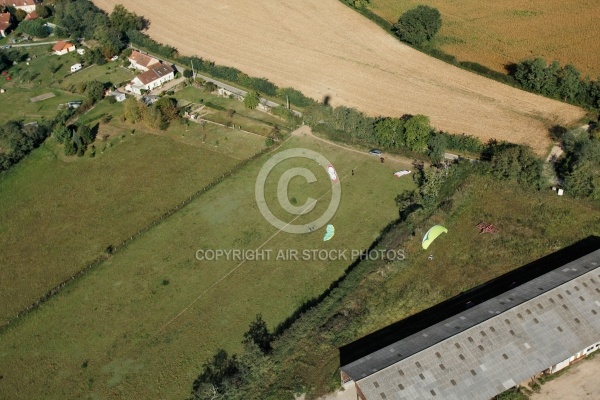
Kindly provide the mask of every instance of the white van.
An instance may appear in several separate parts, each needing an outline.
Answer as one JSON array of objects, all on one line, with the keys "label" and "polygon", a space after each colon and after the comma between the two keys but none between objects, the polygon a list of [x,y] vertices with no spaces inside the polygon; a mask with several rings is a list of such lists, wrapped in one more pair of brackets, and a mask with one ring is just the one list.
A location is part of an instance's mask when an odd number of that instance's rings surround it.
[{"label": "white van", "polygon": [[70,69],[72,74],[73,73],[76,72],[82,69],[82,65],[78,63],[79,64],[76,64],[72,65]]}]

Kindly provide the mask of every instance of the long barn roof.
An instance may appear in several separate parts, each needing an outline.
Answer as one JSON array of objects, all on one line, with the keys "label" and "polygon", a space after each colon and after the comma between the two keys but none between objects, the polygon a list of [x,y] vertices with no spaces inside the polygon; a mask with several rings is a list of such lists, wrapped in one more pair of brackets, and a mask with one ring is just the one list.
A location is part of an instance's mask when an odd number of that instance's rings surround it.
[{"label": "long barn roof", "polygon": [[343,366],[341,370],[356,382],[367,399],[488,399],[539,372],[565,359],[600,340],[600,249],[585,256],[438,323]]}]

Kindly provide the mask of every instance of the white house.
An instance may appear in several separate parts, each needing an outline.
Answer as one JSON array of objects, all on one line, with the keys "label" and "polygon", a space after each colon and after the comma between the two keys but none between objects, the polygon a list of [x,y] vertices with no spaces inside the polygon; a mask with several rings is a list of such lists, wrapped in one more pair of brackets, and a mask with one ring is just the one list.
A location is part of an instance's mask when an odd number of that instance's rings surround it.
[{"label": "white house", "polygon": [[82,69],[82,65],[79,63],[72,65],[70,69],[72,74],[73,73],[76,72]]},{"label": "white house", "polygon": [[71,52],[76,51],[76,46],[71,43],[63,41],[58,41],[53,47],[52,49],[55,54],[60,56]]},{"label": "white house", "polygon": [[11,25],[11,14],[7,12],[5,13],[0,13],[0,37],[6,37],[9,32]]},{"label": "white house", "polygon": [[35,11],[36,7],[36,1],[34,0],[0,0],[0,5],[2,5],[6,7],[10,7],[11,6],[17,9],[19,9],[25,11],[26,13],[30,13]]},{"label": "white house", "polygon": [[145,72],[155,66],[160,64],[159,60],[141,52],[137,51],[133,51],[131,55],[128,58],[131,64],[131,67]]},{"label": "white house", "polygon": [[165,83],[174,79],[175,70],[171,66],[164,64],[159,64],[137,76],[126,86],[126,90],[139,95],[142,94],[142,90],[150,91],[151,90],[161,86]]}]

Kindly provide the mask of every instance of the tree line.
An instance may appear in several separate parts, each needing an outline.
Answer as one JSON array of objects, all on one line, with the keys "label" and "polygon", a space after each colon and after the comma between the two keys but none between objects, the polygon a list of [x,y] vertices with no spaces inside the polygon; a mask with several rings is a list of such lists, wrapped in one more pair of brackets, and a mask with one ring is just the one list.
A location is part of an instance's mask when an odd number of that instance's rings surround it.
[{"label": "tree line", "polygon": [[543,58],[536,58],[523,61],[511,67],[511,71],[516,81],[523,89],[552,98],[578,105],[591,108],[600,108],[600,82],[591,80],[587,77],[583,78],[581,72],[574,66],[570,64],[563,66],[557,61],[548,64]]}]

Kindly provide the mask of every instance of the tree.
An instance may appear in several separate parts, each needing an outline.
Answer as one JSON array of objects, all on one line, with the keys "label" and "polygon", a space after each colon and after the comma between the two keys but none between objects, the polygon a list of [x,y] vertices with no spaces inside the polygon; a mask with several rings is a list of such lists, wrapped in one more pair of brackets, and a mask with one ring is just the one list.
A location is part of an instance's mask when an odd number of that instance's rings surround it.
[{"label": "tree", "polygon": [[20,23],[18,28],[18,32],[22,32],[38,38],[45,38],[49,36],[49,28],[40,20],[25,20]]},{"label": "tree", "polygon": [[269,332],[266,323],[262,318],[262,314],[258,314],[253,322],[250,323],[249,329],[244,335],[244,343],[248,342],[252,342],[256,344],[264,354],[271,352],[271,342],[273,338]]},{"label": "tree", "polygon": [[381,146],[390,148],[403,146],[405,143],[404,121],[397,118],[383,118],[375,122],[374,130],[377,143]]},{"label": "tree", "polygon": [[407,120],[404,125],[405,129],[405,141],[410,150],[423,153],[427,151],[427,147],[430,135],[431,135],[432,129],[429,123],[429,118],[423,115],[416,115]]},{"label": "tree", "polygon": [[127,120],[131,123],[136,123],[142,121],[145,105],[139,102],[133,97],[127,97],[124,103],[124,115]]},{"label": "tree", "polygon": [[428,142],[428,148],[429,150],[428,154],[433,164],[437,164],[441,163],[444,159],[444,154],[447,144],[446,136],[437,134],[431,136]]},{"label": "tree", "polygon": [[187,79],[189,79],[193,77],[193,71],[189,69],[185,69],[183,72],[183,76]]},{"label": "tree", "polygon": [[89,99],[91,99],[94,104],[99,101],[103,98],[104,94],[104,84],[101,82],[95,80],[93,81],[87,82],[85,89],[85,93]]},{"label": "tree", "polygon": [[127,32],[131,30],[140,31],[145,27],[145,22],[142,17],[140,17],[136,14],[127,10],[123,5],[117,4],[110,15],[110,20],[111,26],[115,28],[121,32]]},{"label": "tree", "polygon": [[37,4],[36,7],[36,12],[38,16],[39,17],[43,19],[47,18],[51,16],[51,8],[45,5],[41,4]]},{"label": "tree", "polygon": [[64,143],[66,139],[70,137],[71,133],[68,129],[64,124],[57,124],[54,128],[52,132],[52,135],[58,143]]},{"label": "tree", "polygon": [[565,101],[573,102],[577,97],[581,89],[581,74],[572,64],[567,64],[563,69],[561,75],[559,83],[558,92],[561,98]]},{"label": "tree", "polygon": [[249,91],[244,99],[244,104],[246,108],[250,109],[254,109],[259,105],[260,99],[259,93],[256,91]]},{"label": "tree", "polygon": [[409,10],[402,15],[394,26],[395,31],[401,40],[414,45],[420,45],[427,41],[431,40],[441,27],[442,23],[440,14],[438,10],[429,6],[419,5],[416,8]]},{"label": "tree", "polygon": [[230,384],[234,384],[240,369],[240,365],[235,355],[230,357],[225,350],[221,349],[212,357],[214,358],[203,365],[202,372],[193,383],[192,390],[192,394],[191,398],[195,400],[220,398],[220,395],[224,393],[226,389]]},{"label": "tree", "polygon": [[543,181],[542,175],[543,161],[537,158],[530,148],[520,145],[505,145],[503,149],[494,153],[491,160],[491,174],[498,179],[507,180],[515,180],[521,184],[539,189]]}]

